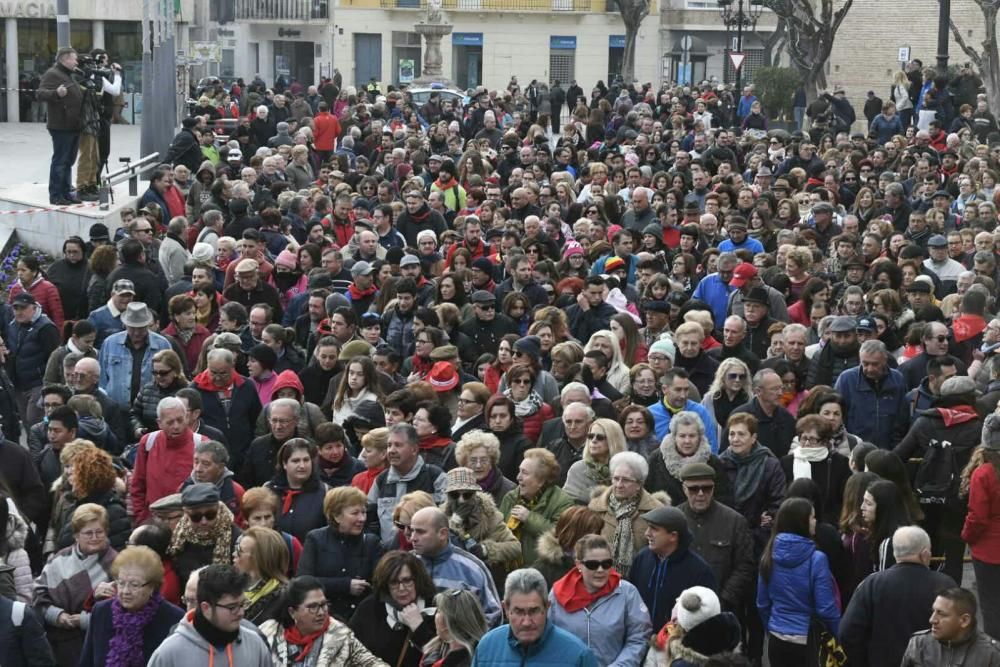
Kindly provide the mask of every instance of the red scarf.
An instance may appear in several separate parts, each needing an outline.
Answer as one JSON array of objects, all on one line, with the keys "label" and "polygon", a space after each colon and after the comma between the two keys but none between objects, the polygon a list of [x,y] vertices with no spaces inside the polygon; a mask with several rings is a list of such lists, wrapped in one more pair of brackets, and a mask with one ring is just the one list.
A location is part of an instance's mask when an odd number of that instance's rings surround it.
[{"label": "red scarf", "polygon": [[959,405],[949,408],[937,408],[938,413],[940,414],[946,427],[964,423],[977,418],[978,414],[973,407],[965,405]]},{"label": "red scarf", "polygon": [[302,490],[297,490],[289,489],[285,491],[283,498],[282,514],[288,514],[294,501],[294,497],[302,493]]},{"label": "red scarf", "polygon": [[287,643],[297,646],[301,649],[293,662],[302,662],[309,654],[315,641],[323,635],[328,630],[330,623],[330,618],[328,617],[322,629],[314,633],[307,635],[302,635],[297,626],[293,625],[284,631],[284,637]]},{"label": "red scarf", "polygon": [[589,606],[598,599],[613,592],[618,586],[622,576],[614,569],[610,570],[608,580],[604,586],[592,594],[584,585],[582,575],[578,569],[574,568],[553,584],[553,592],[559,602],[567,612],[573,613]]},{"label": "red scarf", "polygon": [[429,358],[422,358],[414,353],[412,358],[411,365],[412,372],[418,373],[422,379],[426,378],[429,374],[434,364],[434,362]]},{"label": "red scarf", "polygon": [[359,301],[373,295],[378,291],[374,284],[370,285],[366,290],[359,290],[353,282],[348,289],[352,300]]},{"label": "red scarf", "polygon": [[964,314],[953,321],[952,328],[956,342],[961,343],[973,338],[983,332],[986,328],[987,324],[980,315]]},{"label": "red scarf", "polygon": [[242,385],[244,378],[234,371],[232,373],[229,386],[221,389],[215,385],[208,370],[206,370],[195,377],[194,384],[200,389],[224,394],[227,398],[231,396],[231,393],[234,387],[238,387]]},{"label": "red scarf", "polygon": [[432,435],[420,439],[419,446],[420,450],[425,450],[441,448],[445,447],[451,443],[451,438],[438,435]]}]

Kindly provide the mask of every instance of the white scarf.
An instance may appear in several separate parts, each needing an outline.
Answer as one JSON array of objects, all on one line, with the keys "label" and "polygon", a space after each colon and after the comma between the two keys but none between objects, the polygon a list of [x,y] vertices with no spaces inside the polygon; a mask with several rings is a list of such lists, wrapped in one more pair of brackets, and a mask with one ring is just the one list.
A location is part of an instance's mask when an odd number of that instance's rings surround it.
[{"label": "white scarf", "polygon": [[825,461],[828,457],[830,452],[827,447],[806,447],[798,445],[796,437],[796,441],[793,445],[793,479],[806,478],[811,480],[811,463]]},{"label": "white scarf", "polygon": [[[386,622],[390,629],[395,630],[408,628],[400,617],[401,611],[389,603],[385,603],[386,613],[387,613]],[[426,607],[422,598],[417,598],[415,602],[422,616],[429,618],[433,618],[436,613],[436,607]]]}]

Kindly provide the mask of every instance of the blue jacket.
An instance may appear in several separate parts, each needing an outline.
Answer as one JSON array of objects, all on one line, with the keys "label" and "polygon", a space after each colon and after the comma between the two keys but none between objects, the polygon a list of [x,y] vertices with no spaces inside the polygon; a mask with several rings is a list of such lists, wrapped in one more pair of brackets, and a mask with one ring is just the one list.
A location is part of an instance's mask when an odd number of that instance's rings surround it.
[{"label": "blue jacket", "polygon": [[4,338],[8,349],[7,368],[10,379],[18,390],[26,390],[43,385],[44,372],[49,356],[59,347],[61,335],[52,321],[37,306],[34,318],[30,323],[23,325],[12,319],[8,322]]},{"label": "blue jacket", "polygon": [[574,635],[557,627],[550,621],[546,621],[546,626],[539,641],[527,647],[521,646],[514,637],[508,624],[503,625],[488,632],[479,643],[472,662],[473,667],[523,667],[527,665],[534,667],[598,667],[598,663],[592,652]]},{"label": "blue jacket", "polygon": [[748,250],[755,254],[764,252],[764,246],[760,241],[748,235],[745,240],[740,244],[736,244],[729,239],[723,240],[718,247],[721,252],[733,252],[744,249]]},{"label": "blue jacket", "polygon": [[106,305],[90,312],[87,319],[94,325],[96,332],[95,346],[99,348],[107,337],[114,334],[125,330],[125,326],[121,321],[121,312],[117,317],[113,315],[109,307]]},{"label": "blue jacket", "polygon": [[598,658],[601,664],[611,667],[622,667],[641,664],[652,629],[648,609],[633,584],[623,580],[612,592],[597,599],[589,607],[570,613],[562,606],[554,592],[550,591],[548,617],[550,622],[584,641]]},{"label": "blue jacket", "polygon": [[[112,599],[99,602],[95,605],[91,614],[90,622],[78,667],[99,667],[106,664],[109,645],[114,633],[112,614]],[[173,628],[184,617],[184,610],[162,599],[152,619],[143,629],[143,655],[147,661],[164,640],[170,635]]]},{"label": "blue jacket", "polygon": [[[705,435],[708,440],[713,454],[718,454],[718,437],[715,419],[710,415],[704,406],[688,399],[683,410],[696,413],[700,417],[705,429]],[[669,427],[673,414],[665,407],[664,399],[649,407],[649,409],[654,419],[655,434],[658,442],[662,441],[669,431]]]},{"label": "blue jacket", "polygon": [[0,596],[0,616],[3,620],[0,624],[0,655],[3,659],[3,667],[56,667],[56,661],[46,635],[44,627],[39,617],[31,606],[18,603],[24,616],[18,628],[11,622],[14,600]]},{"label": "blue jacket", "polygon": [[495,626],[501,619],[500,597],[488,569],[477,557],[448,543],[440,553],[432,556],[423,555],[419,557],[424,564],[438,591],[453,589],[468,590],[476,594],[479,599],[487,624],[491,627]]},{"label": "blue jacket", "polygon": [[765,581],[763,575],[758,575],[757,606],[765,629],[772,632],[789,635],[808,635],[811,619],[815,616],[819,618],[830,632],[836,636],[839,632],[840,615],[834,591],[833,580],[826,555],[817,549],[815,543],[811,539],[790,533],[779,533],[774,541],[770,581]]},{"label": "blue jacket", "polygon": [[725,319],[730,295],[734,289],[721,280],[718,273],[712,273],[700,281],[691,298],[702,300],[710,306],[716,326],[720,328]]},{"label": "blue jacket", "polygon": [[690,550],[692,535],[686,529],[681,535],[677,549],[668,557],[661,559],[646,546],[634,557],[628,579],[637,589],[648,608],[653,628],[661,628],[669,620],[676,600],[685,589],[700,585],[717,591],[717,582],[711,567],[701,556]]},{"label": "blue jacket", "polygon": [[884,114],[880,114],[873,119],[869,129],[869,137],[874,135],[879,145],[883,145],[892,139],[893,136],[904,133],[899,115],[894,115],[891,120],[885,117]]},{"label": "blue jacket", "polygon": [[887,369],[887,374],[881,381],[878,394],[862,373],[863,369],[859,366],[843,371],[839,376],[834,389],[843,397],[847,416],[845,427],[848,432],[883,449],[891,449],[909,428],[909,405],[906,400],[906,385],[902,374],[894,369]]},{"label": "blue jacket", "polygon": [[[126,344],[128,333],[123,331],[109,336],[101,346],[98,359],[101,370],[100,386],[122,409],[127,410],[131,407],[134,397],[131,393],[132,377],[132,352]],[[147,344],[143,355],[140,388],[152,381],[152,357],[159,351],[172,349],[166,338],[154,332],[149,332]]]}]

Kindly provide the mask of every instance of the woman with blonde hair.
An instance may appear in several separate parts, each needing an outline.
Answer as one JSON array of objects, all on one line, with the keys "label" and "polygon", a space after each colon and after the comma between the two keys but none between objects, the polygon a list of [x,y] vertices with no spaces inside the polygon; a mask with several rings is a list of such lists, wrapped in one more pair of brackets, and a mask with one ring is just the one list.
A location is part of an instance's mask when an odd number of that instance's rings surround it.
[{"label": "woman with blonde hair", "polygon": [[409,551],[413,549],[409,540],[411,533],[410,526],[413,515],[421,509],[436,506],[433,497],[425,491],[413,491],[402,496],[394,508],[392,517],[395,533],[393,537],[383,543],[384,551],[395,550]]},{"label": "woman with blonde hair", "polygon": [[582,460],[576,462],[569,468],[563,490],[578,503],[588,503],[594,488],[607,486],[611,481],[611,474],[609,464],[612,457],[627,450],[627,446],[623,430],[615,420],[604,418],[598,418],[591,424],[584,447]]},{"label": "woman with blonde hair", "polygon": [[729,416],[735,408],[749,402],[751,396],[749,391],[751,376],[748,366],[741,360],[735,357],[728,357],[720,362],[713,381],[701,402],[702,406],[714,417],[721,430],[721,426],[727,423]]},{"label": "woman with blonde hair", "polygon": [[115,581],[114,596],[98,603],[93,607],[82,653],[77,664],[81,667],[127,666],[147,664],[152,655],[184,615],[184,611],[161,597],[160,590],[164,577],[164,567],[158,554],[147,546],[129,546],[114,559],[110,570]]},{"label": "woman with blonde hair", "polygon": [[350,485],[359,489],[367,494],[378,475],[387,468],[388,428],[380,427],[371,430],[361,438],[361,451],[359,460],[366,465],[366,470],[354,476]]},{"label": "woman with blonde hair", "polygon": [[435,618],[437,636],[425,645],[422,665],[429,666],[466,667],[470,666],[480,639],[489,629],[478,599],[474,593],[460,589],[454,589],[436,594],[434,601],[437,611]]},{"label": "woman with blonde hair", "polygon": [[601,352],[609,359],[609,365],[605,380],[622,395],[628,391],[629,383],[629,366],[625,364],[622,353],[621,346],[618,336],[608,328],[593,333],[584,348],[584,354],[595,350]]},{"label": "woman with blonde hair", "polygon": [[280,613],[280,598],[288,581],[289,553],[282,535],[276,531],[262,526],[256,526],[248,529],[239,537],[233,559],[233,566],[249,576],[249,583],[245,593],[247,601],[244,618],[259,627],[263,622],[276,618]]},{"label": "woman with blonde hair", "polygon": [[904,131],[912,125],[914,107],[911,99],[909,93],[910,82],[905,71],[899,69],[894,76],[890,94],[890,98],[895,104],[897,110],[900,116],[900,120]]}]

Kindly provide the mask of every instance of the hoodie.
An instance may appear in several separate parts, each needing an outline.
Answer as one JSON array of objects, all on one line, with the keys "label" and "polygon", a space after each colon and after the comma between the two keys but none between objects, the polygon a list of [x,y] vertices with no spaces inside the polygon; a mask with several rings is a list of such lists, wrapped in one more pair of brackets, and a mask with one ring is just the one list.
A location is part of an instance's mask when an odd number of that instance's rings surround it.
[{"label": "hoodie", "polygon": [[273,664],[265,641],[259,634],[245,624],[241,623],[236,641],[228,645],[221,651],[209,643],[193,626],[193,612],[188,612],[172,634],[163,642],[150,659],[147,667],[189,667],[193,665],[255,667],[269,667]]}]

